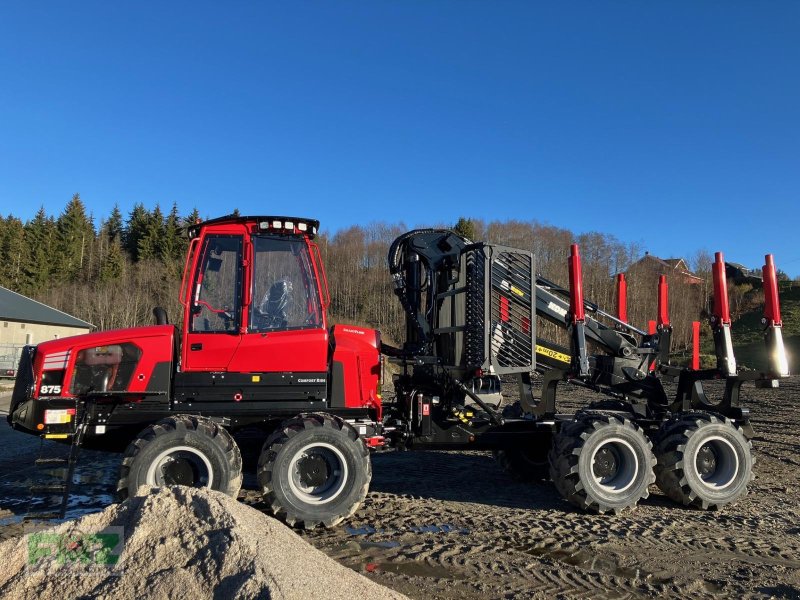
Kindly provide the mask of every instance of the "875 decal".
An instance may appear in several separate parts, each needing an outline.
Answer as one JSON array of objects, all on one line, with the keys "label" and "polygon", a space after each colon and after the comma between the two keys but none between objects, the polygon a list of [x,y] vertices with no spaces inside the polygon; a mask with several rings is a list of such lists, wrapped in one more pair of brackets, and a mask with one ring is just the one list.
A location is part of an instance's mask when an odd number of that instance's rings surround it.
[{"label": "875 decal", "polygon": [[61,385],[42,385],[40,388],[40,395],[57,395],[61,393]]}]

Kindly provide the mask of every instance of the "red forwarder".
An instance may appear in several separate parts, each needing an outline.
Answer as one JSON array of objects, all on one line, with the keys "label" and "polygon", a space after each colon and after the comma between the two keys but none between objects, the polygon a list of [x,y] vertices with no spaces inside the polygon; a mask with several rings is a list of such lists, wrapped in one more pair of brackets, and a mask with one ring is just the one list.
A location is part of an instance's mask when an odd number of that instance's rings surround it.
[{"label": "red forwarder", "polygon": [[[188,227],[190,242],[182,283],[183,329],[168,324],[164,309],[154,309],[157,325],[76,336],[26,347],[20,362],[8,421],[16,428],[71,444],[63,485],[37,489],[62,496],[57,516],[64,516],[78,450],[83,445],[124,449],[117,492],[125,499],[143,485],[191,485],[237,495],[242,483],[242,458],[232,433],[255,429],[263,442],[257,466],[258,482],[270,511],[294,526],[332,526],[353,514],[366,495],[371,477],[370,449],[480,448],[493,450],[501,465],[519,479],[551,479],[564,498],[583,509],[604,512],[633,508],[655,482],[673,501],[713,509],[742,497],[752,476],[749,411],[741,405],[739,390],[745,380],[769,386],[788,374],[771,256],[765,267],[765,340],[771,364],[765,372],[737,373],[731,338],[724,276],[715,271],[715,308],[712,320],[718,367],[704,370],[678,368],[669,363],[670,332],[665,282],[659,288],[658,329],[650,334],[627,322],[623,289],[616,318],[583,298],[580,256],[574,244],[569,258],[569,290],[535,274],[535,257],[531,252],[468,240],[448,230],[415,230],[398,237],[389,250],[389,269],[406,316],[406,336],[401,349],[382,344],[378,330],[327,323],[328,287],[315,237],[320,223],[314,220],[289,217],[239,217],[230,215]],[[556,390],[565,382],[599,391],[608,398],[569,415],[557,411]],[[536,337],[538,317],[564,328],[571,339],[569,348]],[[380,393],[384,357],[402,367],[394,377],[395,399],[383,403]],[[520,401],[503,407],[500,375],[518,377]],[[702,381],[723,378],[727,384],[722,399],[711,400],[703,391]],[[532,372],[542,375],[542,390],[534,392]]]}]

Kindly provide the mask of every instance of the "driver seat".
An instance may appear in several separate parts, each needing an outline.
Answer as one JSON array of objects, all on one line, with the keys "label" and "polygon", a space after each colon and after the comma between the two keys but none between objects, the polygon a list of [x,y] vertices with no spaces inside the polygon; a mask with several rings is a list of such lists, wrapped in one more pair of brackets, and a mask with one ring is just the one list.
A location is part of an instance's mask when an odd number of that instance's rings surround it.
[{"label": "driver seat", "polygon": [[259,309],[264,316],[265,327],[268,329],[282,329],[288,327],[288,312],[292,299],[292,283],[287,280],[279,280],[271,285],[265,298],[260,305]]}]

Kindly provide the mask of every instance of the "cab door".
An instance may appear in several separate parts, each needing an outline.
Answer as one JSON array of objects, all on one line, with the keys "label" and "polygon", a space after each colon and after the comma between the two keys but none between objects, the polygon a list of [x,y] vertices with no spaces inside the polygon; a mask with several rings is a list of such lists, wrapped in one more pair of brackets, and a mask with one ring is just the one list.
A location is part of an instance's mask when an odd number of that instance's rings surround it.
[{"label": "cab door", "polygon": [[285,373],[283,380],[301,384],[309,383],[324,387],[328,368],[328,337],[319,285],[308,242],[303,237],[272,234],[259,234],[251,236],[252,260],[249,305],[246,311],[247,327],[228,367],[229,371],[247,373]]},{"label": "cab door", "polygon": [[243,246],[244,238],[242,234],[215,233],[205,236],[202,240],[190,290],[191,295],[185,322],[186,331],[182,352],[182,371],[226,371],[241,341],[243,274]]}]

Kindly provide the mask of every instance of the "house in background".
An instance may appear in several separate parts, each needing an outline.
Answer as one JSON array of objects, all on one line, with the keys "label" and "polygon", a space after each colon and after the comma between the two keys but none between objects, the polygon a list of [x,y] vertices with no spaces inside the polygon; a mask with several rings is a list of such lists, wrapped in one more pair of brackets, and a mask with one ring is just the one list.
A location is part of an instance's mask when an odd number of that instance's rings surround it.
[{"label": "house in background", "polygon": [[19,354],[23,346],[50,340],[89,332],[93,326],[89,323],[0,286],[0,376],[13,376],[18,364]]},{"label": "house in background", "polygon": [[684,283],[691,285],[699,285],[703,283],[703,279],[690,271],[684,259],[680,258],[674,258],[662,259],[645,252],[644,256],[630,266],[629,271],[636,270],[645,270],[653,272],[656,275],[678,275]]},{"label": "house in background", "polygon": [[760,287],[763,283],[763,277],[761,272],[755,269],[750,269],[739,263],[727,262],[725,264],[726,278],[733,281],[735,285],[750,284],[756,287]]}]

